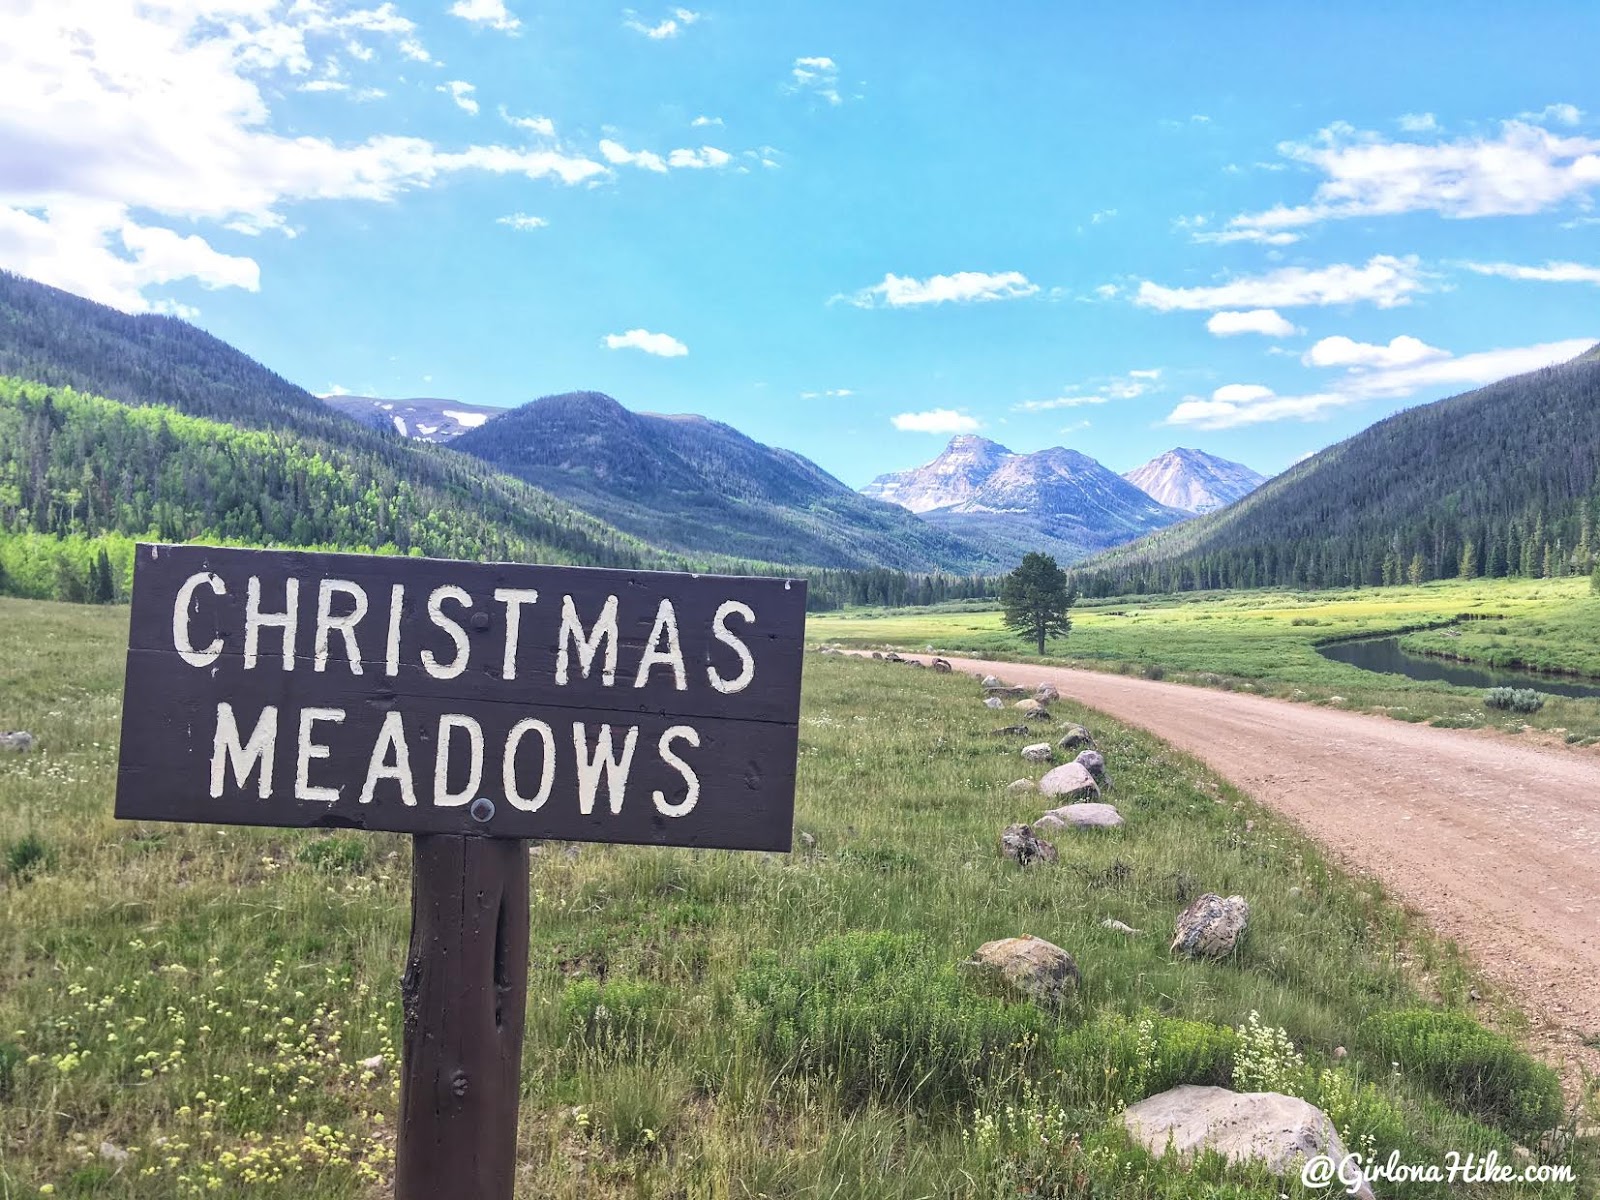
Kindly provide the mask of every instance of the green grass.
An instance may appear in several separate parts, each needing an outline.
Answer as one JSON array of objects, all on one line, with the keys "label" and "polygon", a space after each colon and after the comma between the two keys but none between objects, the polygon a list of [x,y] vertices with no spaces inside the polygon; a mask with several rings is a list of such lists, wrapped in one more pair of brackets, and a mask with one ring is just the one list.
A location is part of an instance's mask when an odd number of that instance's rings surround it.
[{"label": "green grass", "polygon": [[[816,842],[790,856],[546,844],[533,857],[532,955],[518,1181],[519,1197],[1303,1197],[1300,1184],[1209,1160],[1180,1172],[1127,1143],[1115,1116],[1122,1104],[1177,1081],[1274,1080],[1326,1107],[1356,1144],[1431,1163],[1449,1149],[1512,1152],[1511,1110],[1428,1050],[1398,1075],[1367,1022],[1418,1007],[1463,1010],[1474,981],[1453,948],[1426,935],[1372,885],[1347,879],[1304,839],[1160,741],[1065,702],[1057,715],[1092,727],[1113,768],[1125,828],[1057,839],[1061,862],[1022,873],[998,854],[999,829],[1041,808],[1004,790],[1025,768],[1012,744],[994,739],[972,680],[811,655],[804,680],[797,827]],[[24,871],[0,868],[0,1196],[217,1197],[308,1200],[384,1196],[391,1183],[399,984],[408,926],[409,844],[402,836],[117,823],[110,817],[126,611],[0,600],[0,726],[38,733],[38,752],[0,757],[0,846],[30,845]],[[960,967],[982,941],[1029,932],[1074,954],[1084,983],[1065,1011],[1050,1014],[991,992]],[[1220,964],[1173,960],[1166,949],[1177,909],[1202,890],[1246,894],[1254,913],[1240,952]],[[1487,1044],[1524,1090],[1540,1071],[1512,1048],[1459,1038],[1480,1059]],[[1420,1186],[1383,1190],[1385,1197],[1473,1194]],[[1577,1192],[1493,1187],[1493,1197]],[[1109,917],[1143,931],[1131,938],[1101,927]],[[101,1157],[102,1142],[129,1153],[126,1163]],[[1258,1030],[1283,1028],[1290,1051]]]},{"label": "green grass", "polygon": [[[1250,690],[1291,699],[1378,711],[1398,718],[1462,728],[1489,726],[1518,732],[1526,726],[1587,743],[1600,738],[1600,700],[1553,697],[1537,715],[1507,714],[1484,709],[1483,691],[1372,673],[1326,659],[1315,650],[1320,642],[1413,631],[1402,640],[1407,650],[1449,654],[1489,666],[1526,665],[1600,675],[1600,598],[1591,593],[1587,579],[1445,581],[1413,587],[1327,592],[1264,591],[1195,593],[1166,597],[1134,597],[1082,603],[1074,610],[1074,631],[1051,646],[1051,658],[1039,661],[1021,639],[1003,628],[998,610],[942,608],[815,614],[807,620],[810,640],[857,647],[923,648],[1159,676],[1179,682]],[[1455,623],[1462,614],[1506,618]]]}]

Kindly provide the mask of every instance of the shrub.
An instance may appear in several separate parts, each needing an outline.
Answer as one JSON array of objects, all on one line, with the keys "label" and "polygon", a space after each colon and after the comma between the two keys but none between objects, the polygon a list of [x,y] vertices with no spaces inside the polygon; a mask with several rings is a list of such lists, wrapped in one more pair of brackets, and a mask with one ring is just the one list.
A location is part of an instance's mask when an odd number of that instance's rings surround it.
[{"label": "shrub", "polygon": [[1526,688],[1517,689],[1506,687],[1498,687],[1487,690],[1484,697],[1484,702],[1488,707],[1527,714],[1539,711],[1544,705],[1546,697],[1535,690]]},{"label": "shrub", "polygon": [[922,938],[882,933],[852,933],[830,938],[785,959],[771,952],[758,956],[735,984],[761,1051],[775,1064],[832,1080],[848,1103],[874,1096],[927,1106],[938,1103],[966,1107],[990,1084],[1006,1085],[1040,1057],[1038,1045],[1052,1024],[1037,1007],[990,997],[963,982],[953,964],[940,960]]},{"label": "shrub", "polygon": [[1234,1065],[1234,1083],[1240,1090],[1258,1092],[1277,1092],[1301,1096],[1308,1086],[1309,1078],[1304,1058],[1294,1046],[1286,1030],[1279,1027],[1263,1025],[1257,1012],[1251,1011],[1247,1022],[1237,1027],[1238,1044]]},{"label": "shrub", "polygon": [[1184,1083],[1226,1085],[1233,1073],[1237,1039],[1233,1030],[1203,1022],[1177,1019],[1146,1013],[1134,1021],[1115,1013],[1104,1015],[1058,1039],[1052,1055],[1075,1099],[1092,1108],[1117,1108]]},{"label": "shrub", "polygon": [[598,981],[587,979],[568,982],[561,999],[562,1018],[571,1038],[588,1047],[596,1049],[639,1047],[662,1040],[667,1033],[670,993],[661,985],[645,981],[625,980]]},{"label": "shrub", "polygon": [[8,874],[15,878],[26,878],[40,868],[48,866],[51,856],[49,845],[35,834],[29,833],[5,845],[3,860]]},{"label": "shrub", "polygon": [[1410,1009],[1374,1015],[1362,1024],[1361,1035],[1375,1053],[1398,1065],[1402,1073],[1421,1079],[1444,1100],[1499,1126],[1520,1140],[1553,1128],[1563,1116],[1563,1099],[1556,1072],[1528,1056],[1505,1037],[1484,1028],[1465,1014],[1440,1010]]},{"label": "shrub", "polygon": [[1141,670],[1142,677],[1149,680],[1159,681],[1164,679],[1166,674],[1164,666],[1154,663],[1144,664]]}]

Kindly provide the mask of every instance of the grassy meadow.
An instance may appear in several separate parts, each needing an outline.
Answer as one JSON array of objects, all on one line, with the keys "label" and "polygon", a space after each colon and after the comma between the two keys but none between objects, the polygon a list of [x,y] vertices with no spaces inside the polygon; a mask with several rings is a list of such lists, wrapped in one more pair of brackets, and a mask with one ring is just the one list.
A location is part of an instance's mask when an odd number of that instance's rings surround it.
[{"label": "grassy meadow", "polygon": [[[1536,728],[1588,745],[1600,737],[1600,700],[1551,697],[1536,715],[1513,715],[1483,707],[1481,691],[1375,673],[1326,659],[1315,650],[1318,643],[1403,632],[1402,647],[1413,652],[1443,654],[1488,666],[1519,666],[1600,676],[1600,601],[1584,578],[1447,580],[1413,587],[1305,592],[1279,590],[1201,593],[1082,602],[1074,609],[1072,634],[1054,644],[1049,662],[1246,690],[1292,699],[1382,712],[1401,719],[1459,727]],[[1003,628],[999,611],[968,604],[918,610],[865,610],[813,615],[808,622],[809,639],[846,646],[926,648],[1028,661],[1035,660],[1024,641]],[[1463,615],[1474,618],[1446,631]]]},{"label": "grassy meadow", "polygon": [[[1448,1150],[1513,1154],[1518,1143],[1594,1178],[1589,1150],[1563,1133],[1595,1118],[1563,1099],[1553,1075],[1465,1014],[1474,980],[1454,950],[1418,929],[1370,883],[1348,879],[1291,829],[1158,740],[1065,702],[1056,717],[1088,723],[1106,753],[1126,827],[1056,837],[1062,861],[1022,872],[999,854],[998,831],[1045,806],[1004,786],[1027,773],[1015,739],[996,738],[974,682],[869,660],[807,656],[796,825],[803,837],[792,856],[553,844],[536,845],[519,1197],[1303,1197],[1301,1183],[1208,1158],[1183,1171],[1129,1144],[1116,1117],[1123,1105],[1184,1081],[1297,1092],[1328,1110],[1352,1147],[1432,1164]],[[0,756],[0,1200],[53,1196],[318,1200],[384,1196],[391,1185],[399,981],[408,930],[409,844],[404,836],[115,823],[111,811],[126,611],[0,599],[0,726],[38,734],[36,752]],[[1056,1014],[992,993],[960,966],[983,941],[1030,932],[1074,954],[1084,979],[1074,1001]],[[1217,964],[1174,960],[1166,950],[1177,910],[1205,890],[1248,897],[1253,917],[1240,951]],[[1080,641],[1132,662],[1164,625],[1131,605],[1127,617],[1085,613]],[[1380,1186],[1382,1196],[1584,1195],[1579,1185]],[[1182,623],[1197,670],[1206,638],[1256,619],[1195,605]],[[1301,627],[1275,618],[1270,636],[1237,651],[1239,669],[1295,642]],[[923,641],[916,617],[853,626],[898,631],[872,640]],[[1378,628],[1397,623],[1389,596],[1371,597]],[[1489,1005],[1513,1037],[1517,1015]]]}]

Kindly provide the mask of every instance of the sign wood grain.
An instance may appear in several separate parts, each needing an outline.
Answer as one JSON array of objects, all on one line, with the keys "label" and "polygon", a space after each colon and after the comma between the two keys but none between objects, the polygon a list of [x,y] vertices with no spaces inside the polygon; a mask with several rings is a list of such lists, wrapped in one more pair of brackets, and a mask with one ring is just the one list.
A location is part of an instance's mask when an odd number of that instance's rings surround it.
[{"label": "sign wood grain", "polygon": [[189,546],[142,545],[136,559],[116,808],[118,818],[772,850],[790,849],[805,601],[804,581]]}]

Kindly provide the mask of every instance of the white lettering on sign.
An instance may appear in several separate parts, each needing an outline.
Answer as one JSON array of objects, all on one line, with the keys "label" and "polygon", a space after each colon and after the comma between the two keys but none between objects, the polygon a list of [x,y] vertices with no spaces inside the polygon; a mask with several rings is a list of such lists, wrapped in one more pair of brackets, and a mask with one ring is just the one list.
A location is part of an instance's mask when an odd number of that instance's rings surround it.
[{"label": "white lettering on sign", "polygon": [[[681,648],[675,610],[670,599],[662,599],[658,607],[656,619],[639,664],[634,685],[636,689],[647,685],[651,669],[658,664],[664,663],[672,666],[676,691],[687,690],[686,671]],[[666,643],[665,649],[659,648],[663,638]]]},{"label": "white lettering on sign", "polygon": [[[528,716],[511,727],[501,748],[501,794],[515,810],[538,813],[549,801],[564,770],[575,780],[579,812],[592,816],[603,786],[608,810],[615,817],[623,812],[639,741],[639,727],[572,725],[573,758],[567,767],[558,763],[558,741],[548,721]],[[382,784],[408,808],[421,804],[403,712],[388,710],[371,744],[329,746],[321,726],[346,724],[347,712],[343,708],[302,708],[283,732],[294,740],[283,749],[296,757],[295,799],[333,804],[341,798],[341,789],[314,784],[310,776],[315,762],[364,752],[368,759],[358,804],[384,803],[379,793]],[[210,795],[215,800],[231,790],[253,790],[262,800],[271,798],[280,720],[278,707],[265,705],[247,737],[242,734],[233,705],[219,702],[210,762]],[[488,746],[484,728],[474,717],[447,713],[438,717],[431,806],[445,808],[465,806],[482,793]],[[662,816],[680,819],[694,810],[701,795],[701,780],[683,751],[702,747],[701,735],[693,726],[679,723],[663,731],[654,746],[660,761],[683,781],[683,796],[673,801],[661,788],[650,789],[650,802]],[[538,744],[538,766],[519,774],[518,758],[531,738]],[[537,788],[530,793],[526,789],[536,776]],[[451,787],[452,778],[464,780],[460,787]]]},{"label": "white lettering on sign", "polygon": [[[548,801],[555,779],[555,742],[552,729],[546,722],[533,718],[527,718],[517,723],[508,734],[503,755],[503,790],[505,798],[513,807],[526,812],[537,812]],[[541,777],[539,789],[533,797],[526,797],[520,791],[516,774],[516,757],[522,741],[530,733],[537,733],[543,744],[541,759]]]},{"label": "white lettering on sign", "polygon": [[188,626],[188,611],[193,601],[194,593],[203,585],[208,587],[217,595],[226,595],[226,586],[221,578],[209,572],[200,572],[189,577],[177,591],[173,613],[173,634],[174,646],[182,659],[191,666],[202,668],[209,666],[220,656],[224,643],[219,635],[203,650],[198,650],[193,646]]},{"label": "white lettering on sign", "polygon": [[610,724],[601,724],[592,754],[588,747],[585,724],[573,723],[573,738],[577,761],[580,812],[585,815],[592,815],[601,775],[605,774],[611,811],[614,816],[622,811],[627,779],[630,770],[638,733],[637,727],[630,727],[625,737],[623,751],[620,759],[615,756]]},{"label": "white lettering on sign", "polygon": [[299,800],[333,803],[339,801],[340,788],[312,786],[309,779],[310,765],[313,760],[329,758],[331,753],[329,746],[315,741],[316,733],[315,726],[317,722],[343,723],[346,714],[341,708],[303,708],[300,713],[295,796]]},{"label": "white lettering on sign", "polygon": [[[322,579],[318,591],[318,607],[314,648],[314,672],[321,673],[326,670],[329,653],[330,635],[334,632],[341,634],[347,659],[352,675],[363,675],[360,652],[355,634],[355,627],[368,612],[368,599],[364,589],[351,581],[334,579]],[[332,615],[333,598],[338,593],[350,598],[354,604],[350,612],[337,616]]]},{"label": "white lettering on sign", "polygon": [[671,727],[663,733],[658,744],[658,751],[663,761],[680,773],[687,785],[687,793],[683,800],[675,804],[668,802],[663,792],[659,790],[653,792],[652,798],[655,808],[664,815],[670,817],[683,817],[693,810],[698,800],[699,792],[699,780],[694,771],[671,750],[671,742],[680,739],[697,748],[701,744],[698,732],[690,726],[680,725]]},{"label": "white lettering on sign", "polygon": [[601,679],[606,687],[613,686],[616,672],[618,648],[617,614],[618,600],[614,594],[609,596],[592,630],[585,635],[571,596],[565,595],[563,601],[555,679],[557,685],[566,686],[569,676],[569,644],[576,644],[583,678],[588,679],[600,642],[605,641],[606,657]]},{"label": "white lettering on sign", "polygon": [[285,583],[285,609],[279,613],[262,613],[261,608],[261,579],[253,575],[248,579],[245,625],[244,667],[251,670],[257,665],[260,632],[264,628],[283,629],[282,661],[284,671],[293,671],[295,659],[295,638],[297,629],[299,580],[290,576]]},{"label": "white lettering on sign", "polygon": [[522,605],[537,603],[538,591],[530,589],[497,588],[494,592],[494,599],[506,605],[506,628],[502,670],[502,678],[506,681],[514,681],[517,676],[517,658],[521,611]]},{"label": "white lettering on sign", "polygon": [[743,691],[753,681],[755,673],[754,659],[745,643],[728,629],[726,623],[729,616],[738,615],[747,623],[754,623],[755,615],[749,606],[737,601],[729,600],[722,603],[716,611],[713,623],[713,636],[720,642],[732,648],[743,663],[741,673],[732,680],[726,680],[712,667],[707,667],[707,675],[714,688],[723,694],[733,694]]},{"label": "white lettering on sign", "polygon": [[443,613],[442,606],[445,600],[451,600],[464,607],[472,607],[471,595],[458,586],[446,585],[434,590],[430,596],[427,609],[430,620],[449,635],[456,648],[456,657],[450,664],[440,664],[430,650],[424,649],[420,657],[426,672],[434,678],[444,680],[456,678],[467,669],[470,649],[465,630],[454,620]]},{"label": "white lettering on sign", "polygon": [[220,702],[217,708],[217,721],[210,770],[210,796],[214,799],[220,798],[224,793],[225,763],[232,767],[235,788],[243,789],[251,772],[259,768],[257,795],[264,800],[271,797],[274,760],[274,746],[277,733],[277,707],[264,706],[247,743],[242,744],[233,708],[230,703]]},{"label": "white lettering on sign", "polygon": [[387,630],[385,667],[386,675],[392,678],[398,675],[400,662],[400,641],[401,621],[404,609],[405,587],[402,583],[392,584],[389,617]]},{"label": "white lettering on sign", "polygon": [[402,717],[398,711],[391,711],[386,714],[371,754],[366,777],[359,799],[359,803],[368,804],[373,801],[378,783],[385,780],[394,780],[399,784],[402,803],[414,807],[418,804],[410,763],[409,747],[405,735]]},{"label": "white lettering on sign", "polygon": [[[457,807],[468,804],[477,796],[482,780],[484,757],[484,738],[482,728],[478,721],[468,716],[456,714],[446,714],[440,717],[438,730],[433,803],[436,807]],[[460,791],[451,791],[448,784],[452,740],[455,730],[467,732],[469,743],[468,783]]]}]

